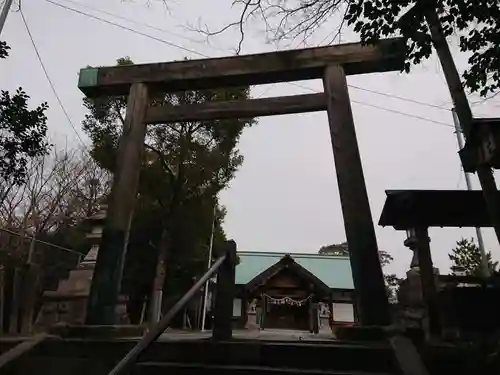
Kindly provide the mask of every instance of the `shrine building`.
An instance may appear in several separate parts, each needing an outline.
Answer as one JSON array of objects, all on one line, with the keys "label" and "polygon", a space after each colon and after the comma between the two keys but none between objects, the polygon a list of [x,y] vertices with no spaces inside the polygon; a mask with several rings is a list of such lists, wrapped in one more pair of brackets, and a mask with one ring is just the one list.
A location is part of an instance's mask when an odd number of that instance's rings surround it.
[{"label": "shrine building", "polygon": [[329,329],[330,324],[339,325],[353,324],[357,319],[353,302],[354,288],[349,257],[309,254],[292,254],[242,251],[238,252],[239,262],[236,268],[236,296],[233,307],[233,318],[235,327],[251,329],[281,329],[304,330],[317,333],[320,329]]}]

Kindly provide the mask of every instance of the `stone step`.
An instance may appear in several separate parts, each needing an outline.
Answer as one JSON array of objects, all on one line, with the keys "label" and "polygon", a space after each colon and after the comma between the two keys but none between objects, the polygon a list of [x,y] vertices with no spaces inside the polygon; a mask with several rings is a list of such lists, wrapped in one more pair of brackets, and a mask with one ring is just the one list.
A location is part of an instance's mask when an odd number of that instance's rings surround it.
[{"label": "stone step", "polygon": [[178,342],[174,345],[153,345],[141,358],[141,362],[161,362],[192,363],[194,358],[198,363],[220,365],[266,366],[276,368],[291,367],[301,369],[309,369],[313,367],[323,370],[384,372],[395,367],[395,356],[388,345],[369,345],[342,343],[328,344],[302,343],[284,343],[262,342],[256,343],[234,342],[219,343],[207,342],[192,343],[192,342]]},{"label": "stone step", "polygon": [[[168,366],[174,362],[183,368],[197,362],[201,366],[231,368],[235,366],[239,368],[253,368],[258,367],[275,369],[276,373],[284,369],[290,369],[308,371],[315,369],[326,372],[381,373],[389,373],[396,367],[393,352],[387,343],[372,343],[366,344],[342,342],[320,343],[308,342],[238,341],[224,342],[216,342],[209,340],[185,340],[181,341],[157,341],[139,358],[138,365],[145,362]],[[30,374],[38,369],[42,372],[77,375],[81,374],[104,375],[130,351],[138,340],[96,340],[58,339],[50,338],[33,349],[26,357],[26,361],[18,361],[19,368],[15,375]]]},{"label": "stone step", "polygon": [[220,375],[256,375],[260,374],[269,375],[286,375],[290,374],[317,375],[389,375],[393,372],[386,372],[382,373],[374,372],[370,372],[334,371],[297,368],[281,368],[262,366],[223,365],[211,365],[195,363],[164,363],[146,362],[137,364],[131,375],[162,375],[166,374],[173,375],[193,375],[206,373],[212,371]]}]

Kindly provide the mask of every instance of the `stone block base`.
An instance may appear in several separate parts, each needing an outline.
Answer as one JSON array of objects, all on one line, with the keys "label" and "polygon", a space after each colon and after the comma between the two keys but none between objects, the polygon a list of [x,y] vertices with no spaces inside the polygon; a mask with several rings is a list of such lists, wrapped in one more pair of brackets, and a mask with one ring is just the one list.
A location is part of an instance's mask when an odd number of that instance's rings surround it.
[{"label": "stone block base", "polygon": [[[44,293],[43,300],[43,304],[35,323],[36,331],[41,332],[45,331],[49,327],[64,324],[72,326],[80,326],[85,324],[86,311],[88,300],[88,294],[66,294],[58,292],[49,292]],[[127,300],[125,296],[120,296],[118,303],[115,308],[116,318],[117,325],[128,325],[129,321],[127,313]]]},{"label": "stone block base", "polygon": [[49,328],[49,333],[64,338],[85,338],[100,339],[123,338],[139,338],[143,336],[147,328],[146,326],[132,325],[112,325],[108,326],[100,325],[77,325],[57,324]]}]

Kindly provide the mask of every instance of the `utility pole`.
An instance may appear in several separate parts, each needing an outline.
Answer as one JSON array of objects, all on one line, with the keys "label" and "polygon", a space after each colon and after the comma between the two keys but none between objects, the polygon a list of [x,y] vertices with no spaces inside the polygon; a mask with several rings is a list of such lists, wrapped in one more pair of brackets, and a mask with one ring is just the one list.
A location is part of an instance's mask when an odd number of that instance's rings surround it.
[{"label": "utility pole", "polygon": [[[478,241],[478,245],[480,253],[480,259],[481,273],[484,278],[488,278],[490,275],[490,271],[486,254],[481,229],[482,228],[476,227],[476,234]],[[464,143],[462,136],[462,131],[458,117],[455,109],[453,107],[452,113],[459,150],[463,149]],[[472,186],[469,173],[464,171],[465,178],[467,190],[472,190]]]},{"label": "utility pole", "polygon": [[[459,122],[465,136],[466,140],[471,131],[473,119],[472,112],[457,69],[443,30],[440,20],[437,13],[435,4],[431,1],[422,1],[422,6],[427,8],[424,11],[424,16],[429,28],[433,44],[441,64]],[[481,186],[489,215],[497,237],[500,244],[500,214],[497,188],[493,174],[490,167],[486,165],[477,165],[477,173]]]},{"label": "utility pole", "polygon": [[21,308],[21,333],[27,335],[31,334],[36,295],[37,291],[36,284],[38,281],[38,270],[37,266],[33,265],[33,258],[36,242],[36,225],[32,238],[30,242],[22,280],[22,295],[21,299],[22,303]]},{"label": "utility pole", "polygon": [[0,35],[2,31],[6,21],[7,16],[9,12],[13,2],[13,0],[5,0],[4,5],[1,11],[0,16]]},{"label": "utility pole", "polygon": [[31,241],[29,247],[28,254],[26,262],[26,264],[29,268],[31,266],[34,252],[35,248],[36,240],[36,235],[37,233],[36,228],[31,239]]},{"label": "utility pole", "polygon": [[37,265],[33,264],[33,260],[36,244],[36,238],[39,227],[38,218],[38,211],[35,202],[34,192],[31,199],[31,205],[33,209],[32,214],[32,221],[31,225],[33,229],[33,233],[29,245],[22,282],[22,289],[21,324],[21,334],[31,334],[33,318],[35,307],[35,303],[37,291],[37,286],[39,275],[39,269]]},{"label": "utility pole", "polygon": [[[210,239],[209,248],[209,252],[207,264],[207,271],[212,265],[212,260],[213,246],[216,220],[217,200],[218,199],[214,198],[213,214],[213,218]],[[204,290],[203,309],[202,314],[201,331],[204,332],[205,330],[206,316],[207,312],[208,292],[210,279],[208,279],[204,286]]]}]

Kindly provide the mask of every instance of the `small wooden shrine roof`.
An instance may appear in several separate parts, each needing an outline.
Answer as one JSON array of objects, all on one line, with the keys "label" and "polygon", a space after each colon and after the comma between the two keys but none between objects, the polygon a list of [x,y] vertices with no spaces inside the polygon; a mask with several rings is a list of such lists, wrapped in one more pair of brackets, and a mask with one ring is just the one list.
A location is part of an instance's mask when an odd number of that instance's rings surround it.
[{"label": "small wooden shrine roof", "polygon": [[491,227],[492,225],[482,191],[474,190],[386,190],[386,199],[379,222],[380,226],[393,226],[397,231],[419,227]]},{"label": "small wooden shrine roof", "polygon": [[[293,253],[288,255],[295,263],[299,265],[317,278],[331,289],[353,290],[354,288],[349,257],[313,254]],[[241,285],[246,285],[259,275],[280,262],[288,254],[273,252],[238,251],[238,256],[240,261],[236,268],[236,284]]]},{"label": "small wooden shrine roof", "polygon": [[284,269],[288,269],[290,270],[301,278],[306,280],[312,284],[319,292],[327,296],[330,295],[331,290],[328,285],[327,285],[317,277],[299,264],[295,262],[293,258],[288,253],[279,260],[279,261],[256,276],[246,284],[245,288],[249,291],[255,290],[255,289],[264,284],[270,279]]}]

